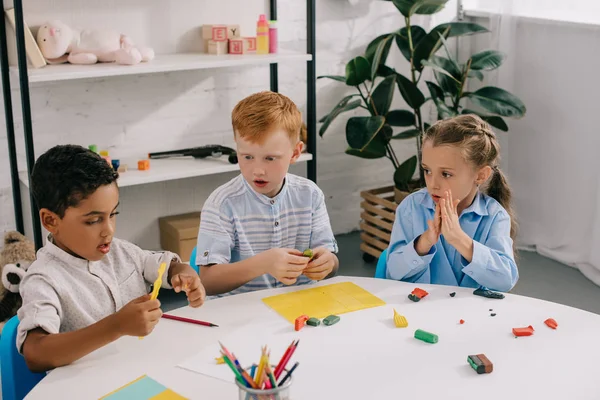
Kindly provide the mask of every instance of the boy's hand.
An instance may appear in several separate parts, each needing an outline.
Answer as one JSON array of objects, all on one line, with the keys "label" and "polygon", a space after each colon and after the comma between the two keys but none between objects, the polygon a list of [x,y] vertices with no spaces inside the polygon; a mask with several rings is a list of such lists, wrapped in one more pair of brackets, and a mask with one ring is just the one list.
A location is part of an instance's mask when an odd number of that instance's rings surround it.
[{"label": "boy's hand", "polygon": [[323,247],[319,247],[313,250],[313,259],[308,263],[307,267],[303,272],[309,279],[318,281],[323,279],[331,273],[336,266],[336,256],[328,249]]},{"label": "boy's hand", "polygon": [[162,316],[162,311],[160,308],[160,301],[156,299],[152,301],[149,293],[131,301],[117,312],[114,316],[116,321],[116,325],[120,335],[137,336],[145,336],[150,334]]},{"label": "boy's hand", "polygon": [[293,285],[307,266],[309,259],[303,256],[301,251],[294,249],[274,248],[264,252],[265,264],[267,267],[267,272],[280,282],[286,285]]},{"label": "boy's hand", "polygon": [[200,280],[199,276],[192,269],[191,273],[187,272],[176,274],[171,279],[171,284],[174,290],[178,293],[183,290],[186,293],[190,306],[196,308],[201,306],[204,302],[206,296],[205,289]]}]

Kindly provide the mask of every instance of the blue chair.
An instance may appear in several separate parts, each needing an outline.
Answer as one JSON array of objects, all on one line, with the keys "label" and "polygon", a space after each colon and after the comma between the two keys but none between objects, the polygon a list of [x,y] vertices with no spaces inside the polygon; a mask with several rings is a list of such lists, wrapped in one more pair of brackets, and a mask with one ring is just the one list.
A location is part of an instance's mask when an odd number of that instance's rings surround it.
[{"label": "blue chair", "polygon": [[2,400],[21,400],[45,377],[46,373],[34,373],[30,371],[25,362],[24,358],[18,351],[16,345],[17,328],[19,323],[18,316],[13,316],[4,326],[0,339],[0,369],[2,388]]},{"label": "blue chair", "polygon": [[375,278],[386,279],[386,274],[387,268],[386,263],[387,253],[388,249],[385,249],[381,254],[378,260],[375,273]]},{"label": "blue chair", "polygon": [[197,252],[196,245],[193,249],[193,250],[190,257],[190,265],[198,274],[199,272],[199,268],[196,264],[196,256]]}]

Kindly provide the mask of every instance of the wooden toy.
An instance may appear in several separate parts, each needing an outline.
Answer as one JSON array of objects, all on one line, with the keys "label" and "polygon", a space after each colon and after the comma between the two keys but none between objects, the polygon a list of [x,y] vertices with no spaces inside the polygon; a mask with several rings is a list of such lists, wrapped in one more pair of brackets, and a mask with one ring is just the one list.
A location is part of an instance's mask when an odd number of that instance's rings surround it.
[{"label": "wooden toy", "polygon": [[330,315],[324,319],[323,322],[324,325],[329,326],[336,324],[340,319],[340,317],[336,315]]},{"label": "wooden toy", "polygon": [[517,337],[522,336],[529,336],[533,335],[534,331],[534,329],[530,324],[530,326],[523,328],[513,328],[512,330],[513,334]]},{"label": "wooden toy", "polygon": [[556,321],[554,319],[550,318],[544,321],[544,323],[549,327],[553,329],[556,329],[558,325]]},{"label": "wooden toy", "polygon": [[243,39],[239,38],[234,38],[229,40],[229,54],[234,54],[241,55],[246,53],[247,45],[245,41]]},{"label": "wooden toy", "polygon": [[228,42],[226,41],[219,41],[209,40],[208,43],[208,52],[209,54],[218,55],[222,55],[227,54],[228,46]]},{"label": "wooden toy", "polygon": [[427,332],[420,329],[417,329],[414,334],[415,338],[432,344],[437,343],[439,339],[438,335]]},{"label": "wooden toy", "polygon": [[149,170],[150,168],[150,161],[147,159],[143,160],[139,160],[138,163],[138,170]]},{"label": "wooden toy", "polygon": [[227,28],[227,37],[230,41],[232,39],[241,38],[241,33],[240,26],[238,25],[228,25]]},{"label": "wooden toy", "polygon": [[309,317],[305,315],[302,315],[295,319],[295,330],[298,331],[302,329],[306,323],[309,318]]},{"label": "wooden toy", "polygon": [[403,328],[408,326],[408,323],[405,317],[397,313],[397,312],[394,308],[394,320],[395,326],[399,328]]},{"label": "wooden toy", "polygon": [[103,157],[107,157],[109,156],[109,152],[105,150],[103,150],[99,152],[99,155]]},{"label": "wooden toy", "polygon": [[117,171],[119,170],[120,164],[120,160],[116,159],[113,159],[111,163],[114,170]]},{"label": "wooden toy", "polygon": [[121,164],[118,168],[118,172],[120,173],[124,173],[127,172],[128,168],[127,164]]},{"label": "wooden toy", "polygon": [[247,42],[247,51],[250,52],[256,52],[257,48],[257,46],[256,37],[246,37],[242,38]]},{"label": "wooden toy", "polygon": [[91,145],[90,146],[89,144],[88,149],[91,151],[95,153],[98,153],[98,150],[97,145],[93,144]]},{"label": "wooden toy", "polygon": [[227,43],[228,37],[228,25],[210,25],[202,25],[202,38],[204,45],[204,52],[209,54],[209,41],[223,42]]},{"label": "wooden toy", "polygon": [[408,296],[409,299],[415,302],[417,302],[421,300],[424,297],[428,295],[428,292],[424,290],[419,288],[415,288]]},{"label": "wooden toy", "polygon": [[467,360],[470,365],[478,374],[489,373],[493,372],[493,365],[489,359],[483,354],[476,355],[469,355]]}]

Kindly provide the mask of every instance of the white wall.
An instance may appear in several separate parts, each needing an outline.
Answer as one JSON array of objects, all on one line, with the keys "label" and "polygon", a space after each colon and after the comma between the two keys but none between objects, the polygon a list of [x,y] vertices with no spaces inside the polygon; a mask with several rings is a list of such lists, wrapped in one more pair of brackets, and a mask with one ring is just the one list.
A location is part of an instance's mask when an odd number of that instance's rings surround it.
[{"label": "white wall", "polygon": [[[108,148],[114,158],[133,161],[149,152],[215,143],[232,144],[229,114],[236,102],[251,93],[269,88],[269,67],[254,68],[182,72],[66,82],[31,87],[31,98],[36,157],[56,143],[97,144],[101,150]],[[194,51],[199,48],[199,26],[204,23],[240,23],[243,33],[251,34],[258,14],[265,12],[268,6],[267,0],[242,0],[222,0],[218,3],[207,0],[151,0],[103,1],[31,0],[24,3],[27,23],[35,27],[50,18],[58,18],[74,26],[121,28],[136,41],[153,46],[157,52]],[[376,0],[360,0],[355,5],[345,0],[317,0],[317,74],[344,74],[346,61],[364,51],[365,46],[378,35],[398,29],[404,23],[392,3]],[[333,123],[324,139],[318,139],[318,182],[327,197],[327,202],[335,233],[346,232],[357,228],[359,217],[359,191],[391,184],[392,166],[387,160],[367,161],[345,155],[345,122],[349,115]],[[159,247],[158,217],[200,209],[208,193],[236,174],[221,175],[122,188],[118,235],[150,249]],[[306,46],[306,4],[299,0],[279,0],[279,35],[282,48],[304,50]],[[0,231],[14,228],[12,200],[5,128],[0,126]],[[305,111],[306,101],[306,70],[304,62],[293,65],[280,65],[280,91],[289,96]],[[347,90],[342,83],[318,81],[317,117],[325,115]],[[17,90],[13,91],[20,169],[25,169],[24,148],[21,130],[20,103]],[[414,142],[397,143],[400,158],[404,159],[414,153]],[[301,164],[294,172],[305,174],[307,164]]]}]

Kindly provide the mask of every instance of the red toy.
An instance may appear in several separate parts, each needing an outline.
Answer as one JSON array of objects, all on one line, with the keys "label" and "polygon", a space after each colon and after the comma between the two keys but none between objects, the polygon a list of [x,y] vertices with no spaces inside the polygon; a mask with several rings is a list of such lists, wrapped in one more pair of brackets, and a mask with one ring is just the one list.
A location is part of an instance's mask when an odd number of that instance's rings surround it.
[{"label": "red toy", "polygon": [[458,322],[461,324],[464,324],[465,321],[462,319]]},{"label": "red toy", "polygon": [[421,300],[424,297],[428,295],[428,292],[424,290],[419,288],[415,288],[408,296],[409,299],[415,302],[417,302]]},{"label": "red toy", "polygon": [[149,170],[150,168],[150,161],[147,159],[142,160],[138,161],[138,170]]},{"label": "red toy", "polygon": [[300,317],[296,318],[295,323],[295,330],[298,331],[302,329],[305,326],[306,322],[309,318],[307,315],[301,315]]},{"label": "red toy", "polygon": [[547,326],[553,329],[556,329],[558,325],[557,323],[554,319],[550,318],[544,321]]},{"label": "red toy", "polygon": [[530,324],[530,326],[523,328],[513,328],[513,334],[518,337],[521,336],[530,336],[534,333],[534,329]]}]

